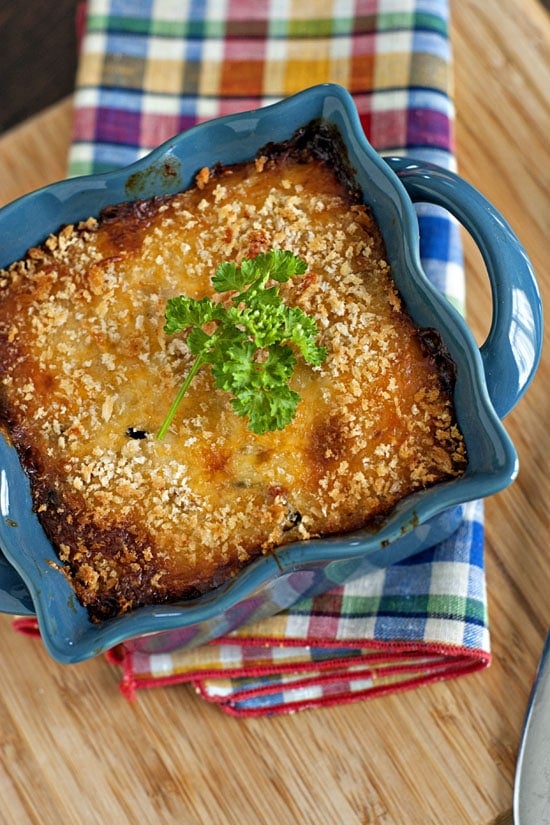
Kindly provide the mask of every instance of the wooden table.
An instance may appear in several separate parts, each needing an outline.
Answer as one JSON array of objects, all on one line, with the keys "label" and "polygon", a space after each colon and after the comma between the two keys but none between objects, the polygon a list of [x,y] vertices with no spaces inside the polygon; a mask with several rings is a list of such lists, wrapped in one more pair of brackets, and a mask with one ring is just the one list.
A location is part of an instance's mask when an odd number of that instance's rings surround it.
[{"label": "wooden table", "polygon": [[[337,708],[268,719],[234,720],[198,698],[188,686],[141,693],[133,704],[117,693],[118,673],[101,658],[72,667],[55,664],[36,641],[13,633],[9,616],[0,616],[0,823],[208,823],[324,823],[404,825],[490,825],[510,823],[515,760],[526,703],[549,618],[548,502],[550,498],[549,361],[547,356],[529,393],[505,422],[521,456],[519,481],[487,503],[487,582],[494,661],[490,670],[416,691]],[[547,245],[549,232],[550,26],[548,14],[536,0],[457,0],[453,3],[458,155],[461,174],[485,193],[516,228],[539,272],[543,293],[550,293]],[[64,175],[72,105],[65,100],[0,138],[0,203]],[[481,342],[490,311],[487,281],[478,253],[466,237],[469,318]]]}]

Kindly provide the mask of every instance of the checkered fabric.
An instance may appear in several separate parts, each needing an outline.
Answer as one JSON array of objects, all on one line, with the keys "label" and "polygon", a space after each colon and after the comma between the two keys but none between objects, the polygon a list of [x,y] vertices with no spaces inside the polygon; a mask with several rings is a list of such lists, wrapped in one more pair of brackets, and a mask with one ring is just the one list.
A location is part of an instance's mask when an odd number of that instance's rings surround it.
[{"label": "checkered fabric", "polygon": [[[89,0],[85,12],[75,102],[74,135],[69,161],[69,175],[104,171],[129,163],[181,130],[216,116],[262,106],[321,82],[337,82],[352,92],[367,136],[380,153],[408,154],[453,168],[452,66],[448,33],[449,12],[447,0],[128,0]],[[490,662],[483,555],[483,527],[481,503],[465,505],[462,525],[449,540],[405,562],[365,576],[198,649],[138,655],[119,645],[108,657],[123,669],[121,688],[130,697],[137,688],[189,682],[206,698],[234,715],[276,713],[366,698],[481,669]],[[464,283],[458,226],[451,217],[432,205],[418,205],[422,261],[427,275],[461,309],[464,305]]]}]

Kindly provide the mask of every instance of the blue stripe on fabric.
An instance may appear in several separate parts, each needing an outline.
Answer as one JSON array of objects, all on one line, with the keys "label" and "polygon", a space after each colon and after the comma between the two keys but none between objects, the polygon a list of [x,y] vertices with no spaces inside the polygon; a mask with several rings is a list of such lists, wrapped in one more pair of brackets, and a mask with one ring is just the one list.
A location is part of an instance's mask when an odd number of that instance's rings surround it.
[{"label": "blue stripe on fabric", "polygon": [[417,615],[408,617],[401,614],[392,613],[388,615],[379,614],[376,618],[374,626],[374,638],[378,640],[393,640],[398,639],[406,641],[423,641],[425,636],[426,618]]},{"label": "blue stripe on fabric", "polygon": [[446,292],[449,285],[449,278],[448,269],[446,263],[442,261],[425,257],[422,259],[422,268],[429,281],[441,292]]},{"label": "blue stripe on fabric", "polygon": [[479,624],[479,625],[469,622],[464,624],[463,643],[464,646],[472,649],[485,649],[487,644],[486,633],[486,629],[485,625]]},{"label": "blue stripe on fabric", "polygon": [[450,260],[451,243],[450,232],[451,225],[448,217],[444,217],[423,215],[419,215],[418,219],[420,238],[420,256],[435,259],[446,262]]},{"label": "blue stripe on fabric", "polygon": [[[94,108],[102,107],[141,113],[142,109],[144,94],[142,90],[122,89],[102,86],[93,88],[98,90],[98,98],[97,103]],[[173,96],[176,99],[180,96]]]},{"label": "blue stripe on fabric", "polygon": [[151,19],[153,15],[154,0],[111,0],[108,12],[111,16],[121,17]]},{"label": "blue stripe on fabric", "polygon": [[483,536],[484,532],[482,517],[483,508],[481,502],[474,502],[472,507],[464,511],[463,520],[459,527],[448,539],[409,558],[396,563],[392,566],[399,568],[421,566],[429,566],[436,561],[452,562],[459,561],[483,569]]},{"label": "blue stripe on fabric", "polygon": [[[409,101],[408,109],[426,109],[442,113],[450,117],[452,110],[452,105],[447,95],[439,90],[426,87],[407,87],[409,91],[408,97]],[[396,92],[402,93],[401,88]],[[387,90],[383,90],[385,95]]]},{"label": "blue stripe on fabric", "polygon": [[[103,86],[99,88],[97,100],[93,105],[93,109],[111,109],[120,112],[133,112],[142,114],[144,109],[144,99],[153,100],[159,100],[163,102],[163,108],[160,108],[160,114],[169,114],[173,112],[176,116],[196,114],[198,95],[160,95],[153,93],[144,93],[140,90],[125,89],[123,92],[115,88]],[[205,96],[200,96],[202,100]],[[166,105],[169,101],[171,105]]]},{"label": "blue stripe on fabric", "polygon": [[469,564],[480,569],[484,569],[484,527],[483,522],[477,521],[472,524],[472,535],[469,550]]},{"label": "blue stripe on fabric", "polygon": [[[251,697],[241,701],[235,701],[232,697],[231,706],[237,709],[255,710],[267,708],[276,708],[285,704],[285,697],[283,692],[279,692],[274,694],[259,695],[254,697]],[[259,685],[259,687],[263,687],[263,685]]]},{"label": "blue stripe on fabric", "polygon": [[[428,87],[410,87],[397,86],[385,88],[383,91],[366,89],[355,92],[353,97],[366,99],[394,94],[401,96],[405,90],[411,103],[407,108],[429,109],[450,116],[452,107],[446,94],[439,89]],[[125,97],[142,97],[146,94],[151,97],[156,97],[161,100],[167,98],[180,96],[167,93],[155,92],[145,92],[141,89],[113,87],[104,84],[89,86],[82,85],[78,88],[77,95],[86,90],[91,90],[95,93],[107,92],[113,95],[117,109],[123,103]],[[440,152],[447,158],[452,158],[452,154],[448,150],[435,147],[423,148],[423,153]],[[219,95],[210,95],[198,92],[194,97],[206,100],[220,100]],[[239,100],[239,95],[232,95],[231,99]],[[187,43],[186,42],[182,53],[186,54]],[[219,39],[220,48],[225,40]],[[249,99],[249,95],[243,95],[243,99]],[[189,45],[195,45],[194,41],[189,41]],[[274,97],[273,101],[280,99]],[[201,61],[199,56],[197,62]]]},{"label": "blue stripe on fabric", "polygon": [[[443,561],[460,561],[483,569],[483,525],[481,520],[482,514],[482,502],[474,502],[474,507],[467,511],[462,523],[452,536],[438,546],[437,559]],[[469,514],[473,509],[473,515]]]},{"label": "blue stripe on fabric", "polygon": [[[425,623],[429,620],[441,620],[452,621],[460,625],[470,625],[484,628],[486,624],[483,616],[479,618],[474,615],[464,615],[460,611],[458,615],[453,609],[453,600],[459,599],[463,601],[467,599],[471,602],[475,600],[484,606],[484,599],[478,599],[473,596],[458,597],[448,593],[449,610],[445,611],[430,610],[429,612],[407,612],[397,600],[395,609],[386,611],[382,610],[376,612],[375,632],[373,638],[383,640],[389,637],[379,637],[378,632],[378,621],[384,619],[393,624],[393,620],[403,622],[409,629],[421,625],[425,629]],[[414,639],[420,641],[424,638],[407,636],[408,641]],[[398,631],[394,638],[402,638]],[[360,613],[358,618],[362,618]]]},{"label": "blue stripe on fabric", "polygon": [[381,594],[381,598],[389,596],[403,597],[404,599],[408,596],[425,595],[429,594],[429,584],[431,565],[431,560],[422,563],[418,563],[410,566],[406,575],[403,572],[403,567],[408,565],[396,565],[388,567],[384,578],[383,590]]},{"label": "blue stripe on fabric", "polygon": [[113,60],[129,57],[141,60],[145,60],[148,52],[149,38],[147,37],[138,38],[125,36],[124,34],[108,33],[107,38],[106,53]]},{"label": "blue stripe on fabric", "polygon": [[416,0],[415,9],[417,13],[426,13],[438,18],[447,26],[448,21],[448,12],[447,8],[448,4],[448,0]]},{"label": "blue stripe on fabric", "polygon": [[485,578],[483,569],[479,566],[471,564],[469,569],[468,576],[468,598],[477,600],[484,603],[485,601]]},{"label": "blue stripe on fabric", "polygon": [[[201,62],[203,47],[205,41],[202,37],[197,39],[186,39],[184,42],[184,48],[185,60],[197,63]],[[198,93],[195,97],[199,97]],[[200,95],[201,98],[205,96]],[[220,39],[220,45],[222,42]]]},{"label": "blue stripe on fabric", "polygon": [[437,32],[414,29],[413,34],[412,45],[411,49],[413,56],[413,60],[417,55],[427,54],[439,57],[446,62],[450,60],[450,45],[447,37]]},{"label": "blue stripe on fabric", "polygon": [[206,19],[207,15],[204,13],[208,11],[208,4],[203,0],[191,0],[191,2],[188,11],[188,17],[192,20],[196,21],[201,20],[201,21]]}]

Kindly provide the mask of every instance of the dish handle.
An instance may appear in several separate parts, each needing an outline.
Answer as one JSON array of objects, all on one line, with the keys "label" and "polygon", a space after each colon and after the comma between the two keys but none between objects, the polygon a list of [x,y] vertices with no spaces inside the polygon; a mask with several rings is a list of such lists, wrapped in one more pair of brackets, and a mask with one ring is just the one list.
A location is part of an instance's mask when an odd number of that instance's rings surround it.
[{"label": "dish handle", "polygon": [[511,411],[523,395],[534,377],[541,356],[543,323],[541,298],[535,274],[525,250],[506,220],[482,194],[458,175],[439,166],[422,161],[399,157],[384,157],[385,161],[398,177],[413,202],[426,202],[446,208],[469,232],[479,248],[489,276],[492,296],[492,318],[490,330],[480,349],[489,396],[497,414],[502,419]]}]

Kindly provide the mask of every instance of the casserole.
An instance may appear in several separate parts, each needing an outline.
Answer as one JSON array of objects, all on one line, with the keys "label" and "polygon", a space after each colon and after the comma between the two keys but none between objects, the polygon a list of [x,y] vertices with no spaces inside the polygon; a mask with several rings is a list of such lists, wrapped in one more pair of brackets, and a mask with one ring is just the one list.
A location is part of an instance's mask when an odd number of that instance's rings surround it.
[{"label": "casserole", "polygon": [[[540,353],[541,311],[535,279],[522,248],[505,222],[481,196],[449,172],[404,159],[381,159],[365,141],[351,97],[338,86],[319,86],[262,110],[214,120],[179,136],[128,169],[109,174],[59,183],[21,199],[0,212],[0,266],[12,262],[61,226],[98,214],[103,207],[126,200],[176,192],[189,185],[198,167],[248,160],[266,142],[286,140],[298,127],[320,117],[334,124],[342,134],[356,179],[383,233],[393,276],[407,309],[419,326],[437,328],[458,369],[454,404],[471,460],[464,476],[403,500],[377,532],[356,531],[346,535],[291,544],[253,563],[235,578],[210,593],[187,602],[145,608],[92,626],[70,587],[52,566],[57,559],[32,510],[27,480],[11,447],[1,442],[2,490],[0,541],[8,561],[21,576],[29,590],[47,649],[59,661],[70,662],[96,655],[116,643],[146,636],[136,644],[154,646],[200,643],[231,630],[247,620],[255,620],[373,568],[397,561],[446,537],[460,524],[462,502],[494,493],[511,483],[517,471],[517,457],[500,420],[519,400],[534,374]],[[493,324],[487,340],[480,351],[460,317],[427,281],[419,265],[416,217],[410,199],[430,201],[448,207],[474,235],[487,262],[494,297]]]}]

